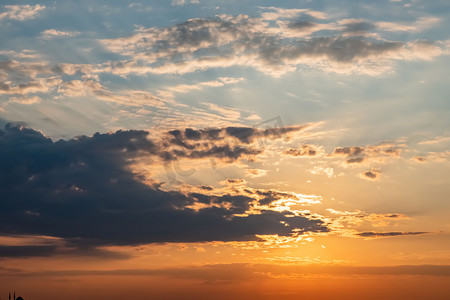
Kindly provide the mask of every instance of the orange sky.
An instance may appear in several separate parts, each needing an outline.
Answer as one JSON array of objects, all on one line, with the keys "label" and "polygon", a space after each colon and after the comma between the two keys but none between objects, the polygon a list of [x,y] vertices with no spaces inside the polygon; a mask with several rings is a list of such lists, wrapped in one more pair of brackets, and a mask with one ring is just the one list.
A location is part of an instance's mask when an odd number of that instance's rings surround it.
[{"label": "orange sky", "polygon": [[450,1],[440,0],[245,0],[95,1],[1,0],[0,13],[0,300],[14,291],[26,300],[137,299],[266,299],[356,300],[450,299],[450,84]]}]

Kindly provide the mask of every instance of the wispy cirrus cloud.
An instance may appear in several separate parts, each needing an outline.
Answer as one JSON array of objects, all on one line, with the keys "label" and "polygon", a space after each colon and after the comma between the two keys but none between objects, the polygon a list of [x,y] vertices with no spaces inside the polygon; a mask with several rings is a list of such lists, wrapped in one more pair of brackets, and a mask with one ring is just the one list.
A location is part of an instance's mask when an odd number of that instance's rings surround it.
[{"label": "wispy cirrus cloud", "polygon": [[77,31],[64,31],[53,29],[49,29],[44,31],[41,34],[42,38],[47,39],[62,37],[74,37],[81,34]]},{"label": "wispy cirrus cloud", "polygon": [[423,31],[428,29],[432,27],[442,21],[440,18],[434,17],[420,17],[419,19],[411,23],[407,24],[403,23],[387,22],[376,22],[375,25],[380,29],[386,31]]}]

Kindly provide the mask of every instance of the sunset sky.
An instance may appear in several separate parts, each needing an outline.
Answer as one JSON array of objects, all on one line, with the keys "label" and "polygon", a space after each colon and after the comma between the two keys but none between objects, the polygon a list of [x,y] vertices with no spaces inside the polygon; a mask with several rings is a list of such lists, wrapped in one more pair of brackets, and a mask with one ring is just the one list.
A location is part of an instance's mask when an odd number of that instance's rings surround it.
[{"label": "sunset sky", "polygon": [[269,0],[65,1],[0,1],[0,300],[14,291],[26,300],[63,299],[200,299],[273,300],[277,299],[346,300],[450,299],[450,30],[450,2],[446,0]]}]

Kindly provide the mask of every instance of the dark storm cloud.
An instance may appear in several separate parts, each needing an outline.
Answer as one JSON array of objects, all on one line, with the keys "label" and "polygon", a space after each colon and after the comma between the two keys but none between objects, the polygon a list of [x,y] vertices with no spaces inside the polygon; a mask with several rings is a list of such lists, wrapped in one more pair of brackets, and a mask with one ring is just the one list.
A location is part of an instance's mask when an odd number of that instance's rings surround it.
[{"label": "dark storm cloud", "polygon": [[43,246],[0,246],[0,258],[5,257],[22,257],[43,256],[49,256],[55,254],[57,251],[57,247],[52,245],[45,245]]},{"label": "dark storm cloud", "polygon": [[[329,231],[323,222],[303,216],[287,217],[288,212],[264,211],[260,214],[243,217],[233,216],[245,212],[254,198],[237,195],[214,196],[198,194],[188,195],[175,191],[164,191],[155,186],[151,187],[137,180],[129,168],[130,159],[143,156],[160,156],[161,146],[148,138],[148,131],[120,131],[110,134],[96,134],[91,137],[82,136],[71,140],[52,141],[40,132],[20,124],[6,126],[4,130],[0,130],[0,235],[38,235],[58,237],[80,249],[104,245],[130,245],[161,242],[188,242],[254,240],[256,234],[274,234],[289,236],[297,229],[301,232]],[[209,153],[191,152],[190,157],[206,157],[210,155],[232,155],[225,151],[212,148]],[[188,207],[200,203],[214,203],[218,205],[196,210]],[[42,255],[51,248],[41,248]],[[285,226],[281,221],[288,221],[290,226]],[[24,247],[22,253],[27,254]]]}]

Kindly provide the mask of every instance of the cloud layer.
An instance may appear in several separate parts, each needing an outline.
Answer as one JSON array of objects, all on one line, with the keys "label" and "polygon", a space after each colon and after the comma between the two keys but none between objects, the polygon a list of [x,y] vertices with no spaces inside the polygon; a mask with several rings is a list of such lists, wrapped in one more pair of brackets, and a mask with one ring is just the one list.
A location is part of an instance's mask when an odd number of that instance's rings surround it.
[{"label": "cloud layer", "polygon": [[[60,140],[55,142],[37,131],[19,124],[8,126],[0,132],[0,234],[5,235],[38,235],[58,237],[77,247],[108,245],[124,245],[160,242],[186,242],[256,240],[255,235],[266,235],[271,234],[287,236],[304,232],[323,232],[328,230],[323,221],[303,215],[292,216],[292,212],[260,209],[257,214],[242,215],[259,200],[251,195],[237,195],[233,194],[215,195],[198,193],[190,194],[173,191],[163,191],[156,186],[149,186],[137,180],[129,168],[130,161],[137,157],[148,156],[160,157],[162,146],[148,138],[148,131],[120,131],[110,134],[96,134],[91,137],[82,136],[68,141]],[[202,153],[206,156],[217,156],[216,148],[200,153],[191,150],[189,157],[196,158]],[[195,130],[186,130],[182,137],[196,140],[197,136]],[[178,143],[184,148],[189,148],[176,139],[177,133],[171,132],[174,139],[169,143]],[[53,249],[47,248],[38,248],[43,255]],[[0,253],[6,254],[15,249],[2,249]],[[280,198],[265,199],[265,205]],[[197,204],[203,204],[204,208],[194,209]],[[228,151],[222,150],[221,155],[228,155]],[[235,132],[231,130],[230,135],[234,136]]]},{"label": "cloud layer", "polygon": [[[393,60],[404,60],[430,59],[443,53],[442,46],[431,42],[418,40],[409,42],[393,41],[381,38],[378,34],[372,33],[378,30],[404,30],[404,27],[396,29],[395,24],[377,24],[362,20],[344,19],[336,22],[328,19],[325,14],[304,9],[281,10],[276,8],[267,8],[268,12],[262,13],[260,17],[220,15],[213,18],[203,18],[191,19],[175,26],[164,28],[139,28],[133,36],[101,41],[108,50],[124,55],[124,61],[105,64],[98,69],[121,75],[143,72],[158,74],[168,74],[175,73],[182,74],[212,68],[238,66],[255,68],[262,72],[276,76],[304,68],[317,68],[328,72],[347,73],[362,73],[372,75],[377,75],[391,69]],[[426,22],[431,25],[438,21],[434,20]]]}]

